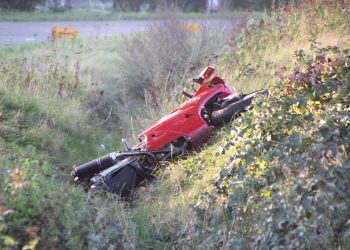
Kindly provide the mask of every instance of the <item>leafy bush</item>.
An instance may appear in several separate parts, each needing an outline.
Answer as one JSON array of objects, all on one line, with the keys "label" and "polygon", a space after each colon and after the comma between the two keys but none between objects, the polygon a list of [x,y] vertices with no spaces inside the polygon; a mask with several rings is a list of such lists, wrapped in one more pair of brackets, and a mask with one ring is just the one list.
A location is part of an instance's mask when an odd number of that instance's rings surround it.
[{"label": "leafy bush", "polygon": [[[221,223],[226,223],[226,230],[217,232],[215,246],[269,249],[279,247],[291,249],[296,248],[334,248],[340,246],[349,247],[350,185],[349,151],[350,131],[350,80],[350,57],[349,50],[341,50],[336,47],[328,47],[317,50],[313,57],[308,57],[301,51],[296,51],[296,59],[298,63],[288,76],[286,68],[281,68],[277,73],[281,81],[274,88],[267,103],[263,98],[256,99],[253,110],[237,120],[228,140],[228,148],[229,160],[216,183],[217,191],[203,197],[203,204],[208,204],[212,213],[204,227],[206,232],[212,232]],[[214,213],[222,206],[224,213],[218,218]],[[200,241],[205,245],[212,241],[208,238]],[[224,198],[225,202],[221,205],[216,202]]]},{"label": "leafy bush", "polygon": [[[0,64],[0,220],[0,248],[56,249],[171,248],[198,248],[211,249],[226,248],[340,248],[349,246],[349,88],[349,52],[335,47],[314,50],[322,33],[339,37],[348,33],[349,9],[336,7],[339,2],[329,1],[323,5],[303,6],[303,10],[286,8],[260,23],[252,22],[238,41],[233,39],[232,46],[218,62],[227,82],[233,80],[238,88],[258,88],[273,80],[271,75],[278,67],[276,84],[271,84],[271,95],[269,99],[257,99],[254,108],[235,122],[219,131],[205,150],[169,166],[153,184],[140,188],[136,201],[127,204],[113,196],[102,194],[86,194],[79,188],[71,186],[69,180],[70,162],[87,160],[98,154],[96,144],[109,138],[109,142],[114,142],[117,137],[114,124],[107,127],[99,105],[110,106],[117,98],[102,100],[100,86],[96,87],[98,80],[83,79],[78,62],[74,61],[71,68],[69,64],[55,61],[57,54],[43,55],[37,64],[26,58]],[[173,59],[175,51],[157,51],[158,47],[151,48],[151,35],[138,35],[137,39],[125,39],[130,43],[137,41],[143,48],[133,54],[144,70],[153,62],[151,81],[145,81],[141,78],[139,87],[132,81],[125,81],[124,96],[132,101],[129,90],[134,89],[141,99],[139,107],[144,112],[144,103],[152,104],[151,94],[139,90],[148,82],[156,89],[165,88],[163,75],[173,70],[169,61],[165,69],[157,60],[167,56]],[[209,56],[215,54],[216,49],[201,50],[199,46],[193,46],[190,69],[212,60],[201,57],[209,51]],[[158,92],[156,96],[160,112],[166,112],[166,105],[173,97],[164,94],[175,91]],[[192,45],[204,40],[195,34],[188,34],[179,30],[180,38]],[[137,63],[125,64],[120,79],[127,80],[133,73],[128,67],[138,71]],[[165,35],[159,40],[169,42],[172,34],[155,33],[154,37]],[[296,46],[303,49],[294,54],[295,66],[289,53]],[[305,56],[310,54],[306,49],[310,41],[316,57]],[[203,31],[200,35],[208,35],[209,45],[218,42]],[[118,44],[107,44],[108,51],[119,48]],[[154,65],[162,70],[162,76],[153,70]],[[188,75],[182,72],[177,77],[181,80]],[[169,44],[169,49],[176,48],[176,44]],[[140,56],[145,50],[148,56]],[[177,88],[168,84],[166,88]]]},{"label": "leafy bush", "polygon": [[[347,35],[350,31],[348,23],[350,22],[349,14],[350,10],[349,5],[343,4],[337,1],[332,1],[316,0],[311,3],[308,1],[300,1],[300,6],[294,5],[292,1],[288,6],[279,6],[261,20],[251,20],[246,23],[238,37],[233,38],[231,42],[231,48],[219,59],[219,71],[228,72],[224,77],[229,82],[233,82],[235,87],[239,88],[242,91],[254,90],[275,82],[271,77],[278,66],[291,64],[291,58],[293,51],[302,48],[308,48],[310,43],[314,46],[321,42],[325,44],[344,44]],[[333,33],[338,35],[332,37]]]},{"label": "leafy bush", "polygon": [[7,9],[15,9],[21,11],[33,11],[38,4],[43,3],[46,1],[44,0],[0,0],[0,8]]},{"label": "leafy bush", "polygon": [[98,249],[107,248],[112,246],[118,248],[133,246],[133,236],[124,232],[127,228],[126,221],[123,217],[123,202],[115,202],[114,196],[108,197],[86,194],[78,187],[74,187],[68,182],[63,182],[57,177],[61,174],[50,164],[31,159],[18,157],[15,161],[1,157],[0,159],[11,166],[15,162],[17,166],[0,172],[1,188],[6,192],[1,194],[0,213],[1,224],[0,237],[0,244],[1,248],[7,247],[27,249],[47,249],[51,248],[64,249],[76,249],[89,248]]}]

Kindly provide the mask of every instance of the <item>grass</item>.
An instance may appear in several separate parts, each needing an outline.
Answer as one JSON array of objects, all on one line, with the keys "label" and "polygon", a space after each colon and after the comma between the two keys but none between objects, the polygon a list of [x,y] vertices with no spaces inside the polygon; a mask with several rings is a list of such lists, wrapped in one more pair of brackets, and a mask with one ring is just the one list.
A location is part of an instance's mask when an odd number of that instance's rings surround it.
[{"label": "grass", "polygon": [[[348,112],[341,103],[314,101],[310,91],[301,87],[292,98],[281,97],[286,83],[274,75],[287,67],[288,74],[295,73],[293,68],[299,65],[305,70],[315,67],[313,59],[294,50],[302,48],[307,55],[317,51],[316,47],[332,45],[350,48],[348,9],[343,10],[323,3],[322,5],[282,11],[264,19],[264,23],[252,22],[236,41],[234,38],[221,56],[203,59],[205,64],[213,64],[233,88],[248,91],[269,86],[272,97],[268,101],[260,99],[253,110],[235,122],[217,131],[203,149],[173,163],[158,172],[155,181],[142,185],[131,201],[125,202],[110,194],[87,194],[69,183],[69,164],[74,161],[83,161],[99,154],[98,145],[104,143],[110,148],[117,148],[118,133],[131,132],[129,128],[119,131],[117,119],[102,124],[109,106],[116,98],[100,99],[100,91],[111,92],[120,90],[119,76],[115,70],[118,60],[111,51],[117,50],[123,39],[113,38],[61,42],[53,44],[6,47],[0,51],[0,163],[0,226],[0,247],[21,248],[25,245],[45,249],[89,249],[127,248],[134,249],[195,249],[286,247],[292,242],[296,248],[345,248],[350,245],[347,223],[349,207],[346,182],[346,172],[348,141],[335,138],[348,138],[346,124]],[[334,102],[347,97],[341,86],[346,86],[346,69],[334,64],[326,68],[334,68],[339,76],[331,79],[325,74],[321,82],[325,87],[316,91],[327,91],[334,78],[342,82],[334,91]],[[322,145],[329,147],[328,157],[337,150],[336,158],[324,158]],[[309,142],[321,147],[309,153]],[[329,52],[337,49],[330,47],[327,56],[346,52]],[[317,205],[308,209],[308,200]],[[311,111],[314,121],[305,113]],[[344,119],[331,120],[344,114]],[[266,131],[273,133],[270,138]]]},{"label": "grass", "polygon": [[[161,14],[154,12],[123,12],[108,10],[101,10],[79,9],[74,9],[70,11],[61,12],[41,11],[29,12],[7,11],[0,11],[0,21],[71,21],[101,21],[124,20],[148,20],[161,19]],[[236,11],[232,12],[227,12],[211,14],[203,13],[184,13],[185,19],[229,19],[244,18],[250,14],[246,11]],[[253,12],[254,16],[261,16],[261,13]]]},{"label": "grass", "polygon": [[[61,68],[65,68],[72,71],[79,71],[79,75],[84,81],[84,90],[92,105],[99,109],[101,113],[101,118],[108,116],[109,110],[108,104],[109,98],[113,98],[117,99],[121,94],[122,84],[119,80],[118,74],[115,70],[118,61],[115,52],[118,48],[118,44],[122,41],[120,37],[107,37],[103,38],[84,38],[74,41],[56,41],[55,43],[24,45],[6,46],[1,50],[0,55],[4,60],[9,62],[28,61],[29,64],[34,65],[43,66],[42,62],[46,61],[52,68],[59,64]],[[124,135],[132,133],[122,128],[126,126],[121,126],[117,133],[123,131]],[[98,93],[104,91],[103,97],[99,98]],[[124,122],[129,123],[128,119]],[[102,113],[106,113],[104,117]]]},{"label": "grass", "polygon": [[[135,234],[136,227],[129,219],[129,204],[116,200],[114,196],[87,195],[81,188],[71,186],[69,173],[72,164],[84,162],[104,153],[99,150],[100,143],[106,145],[109,151],[121,149],[119,142],[121,135],[133,135],[135,130],[142,130],[129,120],[130,107],[122,102],[123,98],[128,98],[124,89],[127,82],[120,81],[120,60],[116,52],[121,48],[121,43],[127,43],[129,38],[110,37],[106,38],[88,38],[75,41],[59,41],[42,44],[6,46],[0,51],[0,110],[1,115],[0,130],[1,189],[0,220],[1,218],[0,248],[29,246],[38,244],[38,248],[65,248],[80,249],[88,246],[100,249],[110,246],[121,246],[134,248],[136,243]],[[84,224],[90,226],[79,232],[79,227]],[[194,38],[188,41],[195,46],[196,42]],[[164,229],[171,229],[163,223]],[[137,34],[138,39],[145,34]],[[121,216],[113,218],[116,213]],[[189,34],[180,29],[183,34]],[[113,109],[109,117],[112,104]]]},{"label": "grass", "polygon": [[[273,85],[277,80],[274,76],[277,68],[283,66],[292,67],[294,62],[290,59],[294,57],[294,51],[301,49],[311,53],[314,46],[333,46],[348,47],[350,42],[350,38],[347,27],[342,23],[349,23],[347,19],[340,21],[336,19],[332,21],[332,14],[330,10],[323,10],[324,22],[331,23],[323,27],[317,24],[320,28],[314,33],[306,22],[309,17],[307,13],[301,14],[295,14],[300,21],[284,19],[277,16],[265,17],[265,24],[258,21],[251,23],[251,28],[242,33],[238,43],[241,49],[232,50],[221,58],[218,63],[218,67],[223,73],[224,78],[240,91],[251,91],[256,89]],[[281,24],[277,25],[273,23],[275,18],[281,18]],[[277,27],[281,32],[274,31]]]},{"label": "grass", "polygon": [[[88,123],[89,117],[86,115],[88,110],[85,103],[80,99],[75,97],[78,91],[83,99],[84,94],[78,90],[84,86],[80,86],[75,90],[75,84],[84,84],[85,79],[75,79],[74,73],[70,73],[63,72],[69,68],[56,63],[52,71],[52,65],[42,66],[40,70],[48,71],[48,74],[41,74],[29,66],[23,61],[28,59],[24,56],[17,65],[12,64],[10,69],[6,69],[6,75],[2,78],[1,85],[3,105],[2,111],[5,116],[13,117],[14,123],[18,123],[18,119],[22,120],[28,128],[23,130],[19,128],[18,133],[27,139],[30,134],[35,134],[39,137],[32,139],[37,142],[53,139],[46,149],[47,151],[51,146],[56,147],[60,141],[53,142],[57,136],[61,140],[68,140],[62,146],[67,143],[67,148],[74,145],[74,148],[83,150],[78,155],[85,155],[84,151],[88,148],[85,144],[85,137],[90,138],[96,138],[95,131],[88,132],[81,129],[81,125],[89,127]],[[29,68],[17,71],[16,67],[27,67]],[[68,84],[63,84],[62,79],[71,82]],[[74,158],[67,157],[68,162]],[[10,130],[12,122],[7,126]],[[92,153],[90,148],[86,154]],[[51,155],[59,152],[53,151]],[[31,90],[23,90],[27,87]],[[101,136],[101,143],[104,141]],[[95,130],[100,130],[96,126]],[[118,146],[118,143],[113,144]],[[97,125],[97,123],[91,123]]]},{"label": "grass", "polygon": [[[97,233],[89,244],[87,238],[81,240],[87,229],[80,232],[79,225],[93,223],[93,214],[100,213],[100,221],[97,226],[104,227],[103,223],[111,224],[116,230],[123,225],[124,221],[116,221],[107,217],[118,212],[123,205],[114,206],[115,200],[110,197],[107,206],[102,205],[107,201],[106,197],[88,199],[82,189],[72,186],[70,182],[70,171],[72,164],[85,162],[106,153],[99,148],[103,143],[109,151],[121,149],[119,123],[113,116],[106,123],[103,111],[109,113],[100,94],[101,79],[99,74],[90,74],[90,68],[84,64],[80,65],[80,55],[84,49],[88,50],[98,58],[99,50],[92,51],[93,41],[88,42],[66,43],[7,47],[1,51],[0,72],[0,162],[1,173],[0,214],[1,223],[0,236],[0,248],[24,247],[33,248],[39,243],[40,247],[48,249],[54,247],[60,249],[64,247],[74,249],[85,248],[86,244],[100,248],[112,241],[113,236],[107,241]],[[105,207],[98,213],[99,206]],[[99,49],[104,50],[103,45]]]},{"label": "grass", "polygon": [[[230,179],[227,168],[238,153],[233,151],[233,145],[240,143],[239,137],[244,141],[240,155],[250,148],[252,137],[244,137],[244,127],[252,123],[248,121],[242,125],[235,123],[219,131],[202,151],[190,157],[186,160],[172,164],[158,177],[159,181],[140,190],[136,203],[130,213],[132,220],[137,226],[136,236],[138,248],[152,248],[154,242],[158,242],[160,248],[209,248],[236,247],[249,248],[255,239],[259,239],[259,234],[249,234],[250,230],[261,223],[266,223],[267,217],[263,217],[263,221],[255,218],[250,212],[242,212],[252,207],[256,210],[261,209],[260,197],[270,197],[271,193],[270,189],[263,190],[259,193],[244,186],[251,197],[246,204],[239,188],[230,192],[238,196],[224,197],[217,189],[215,183],[221,179]],[[305,9],[304,16],[297,11],[293,14],[287,13],[290,19],[282,20],[279,28],[285,32],[278,32],[271,26],[275,25],[273,17],[265,19],[265,26],[255,22],[241,35],[240,40],[232,43],[232,49],[228,49],[226,53],[213,63],[218,68],[219,75],[223,75],[230,85],[240,91],[250,91],[268,86],[272,90],[281,84],[275,74],[281,67],[285,66],[289,69],[295,68],[295,50],[304,49],[306,54],[312,54],[315,50],[314,46],[340,46],[344,48],[350,48],[349,30],[345,24],[349,24],[349,19],[332,8],[323,9],[321,16],[314,16],[315,19],[309,19],[310,9]],[[241,199],[242,205],[238,211],[228,205],[228,199]],[[294,177],[291,177],[281,191],[287,197]],[[322,241],[329,246],[337,243],[323,234]],[[309,31],[314,26],[314,22],[323,27],[314,34]],[[302,168],[302,164],[298,162],[295,166]],[[305,244],[317,244],[317,240]],[[269,163],[267,169],[274,168]],[[264,233],[263,229],[259,229],[260,234]],[[236,211],[237,216],[230,213]],[[254,173],[259,177],[258,171]]]}]

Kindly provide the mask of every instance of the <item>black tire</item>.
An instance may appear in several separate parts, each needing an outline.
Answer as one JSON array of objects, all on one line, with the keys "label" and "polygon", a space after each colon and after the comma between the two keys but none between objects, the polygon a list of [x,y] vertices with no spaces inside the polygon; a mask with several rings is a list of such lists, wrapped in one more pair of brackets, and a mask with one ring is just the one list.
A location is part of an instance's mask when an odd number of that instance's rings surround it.
[{"label": "black tire", "polygon": [[211,115],[211,125],[218,126],[222,125],[229,122],[240,115],[240,113],[244,112],[248,106],[252,103],[253,96],[247,96],[247,98],[245,97],[241,100],[237,102],[230,104],[224,108],[219,110],[213,111]]},{"label": "black tire", "polygon": [[133,166],[129,165],[126,165],[121,171],[111,178],[105,181],[106,186],[108,187],[108,191],[115,193],[123,197],[128,195],[132,193],[135,188],[138,184],[140,180],[136,170]]}]

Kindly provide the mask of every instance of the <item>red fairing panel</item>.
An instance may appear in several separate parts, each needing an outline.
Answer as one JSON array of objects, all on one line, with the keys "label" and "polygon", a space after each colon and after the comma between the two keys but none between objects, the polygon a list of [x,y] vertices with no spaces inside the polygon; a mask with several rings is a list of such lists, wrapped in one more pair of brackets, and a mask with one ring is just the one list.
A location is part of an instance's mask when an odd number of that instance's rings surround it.
[{"label": "red fairing panel", "polygon": [[202,143],[207,140],[210,135],[212,130],[201,116],[201,111],[207,101],[216,94],[222,93],[220,95],[226,96],[232,94],[232,92],[226,85],[219,83],[221,84],[213,85],[205,84],[200,87],[193,97],[176,109],[164,117],[148,129],[142,132],[139,136],[145,136],[147,139],[146,151],[159,150],[177,138],[184,137],[187,141],[191,142],[194,148],[198,146]]}]

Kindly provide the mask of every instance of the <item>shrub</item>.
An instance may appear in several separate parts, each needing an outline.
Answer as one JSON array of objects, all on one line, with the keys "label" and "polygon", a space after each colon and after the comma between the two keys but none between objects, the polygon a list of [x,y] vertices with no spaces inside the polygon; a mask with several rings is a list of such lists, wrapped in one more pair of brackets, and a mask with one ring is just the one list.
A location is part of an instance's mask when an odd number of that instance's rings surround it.
[{"label": "shrub", "polygon": [[33,11],[37,5],[45,2],[45,0],[0,0],[0,8],[7,9],[13,9],[21,11]]},{"label": "shrub", "polygon": [[[120,74],[120,80],[123,84],[125,89],[124,102],[134,116],[144,119],[149,119],[153,120],[159,117],[159,113],[167,112],[177,103],[174,101],[179,99],[179,94],[187,79],[195,73],[213,57],[220,51],[227,42],[230,34],[225,31],[229,28],[226,24],[222,29],[212,30],[208,28],[205,24],[201,24],[201,29],[198,33],[189,31],[184,28],[185,22],[177,12],[169,11],[163,13],[163,17],[160,21],[155,21],[145,33],[135,35],[131,38],[125,38],[117,52],[119,60],[117,67]],[[145,105],[146,109],[142,107]]]},{"label": "shrub", "polygon": [[[50,164],[27,158],[18,158],[8,162],[5,157],[0,158],[14,168],[2,169],[0,178],[2,190],[6,192],[1,194],[0,213],[1,224],[0,235],[0,248],[7,247],[25,249],[47,249],[51,248],[62,249],[83,249],[132,248],[134,244],[133,235],[125,233],[130,225],[124,215],[122,202],[116,202],[113,196],[107,197],[96,195],[88,195],[79,187],[74,187],[68,182],[63,182],[57,178],[57,170]],[[3,174],[5,169],[7,174]]]},{"label": "shrub", "polygon": [[[217,190],[211,194],[203,195],[203,204],[209,204],[211,213],[205,228],[206,232],[210,232],[221,223],[226,223],[227,230],[216,234],[216,246],[269,249],[279,247],[290,249],[297,248],[307,249],[320,248],[334,248],[338,246],[349,247],[347,239],[349,234],[350,186],[348,180],[350,176],[349,160],[350,122],[349,118],[350,62],[349,50],[341,50],[337,47],[318,48],[313,57],[308,57],[301,51],[296,51],[296,59],[298,63],[288,76],[284,67],[277,74],[281,81],[275,85],[268,101],[261,98],[256,99],[253,110],[237,120],[228,140],[229,159],[226,167],[221,170],[220,177],[216,182]],[[221,205],[225,213],[219,218],[215,215]],[[204,236],[203,245],[209,244],[210,240]],[[215,201],[225,199],[224,205]]]}]

